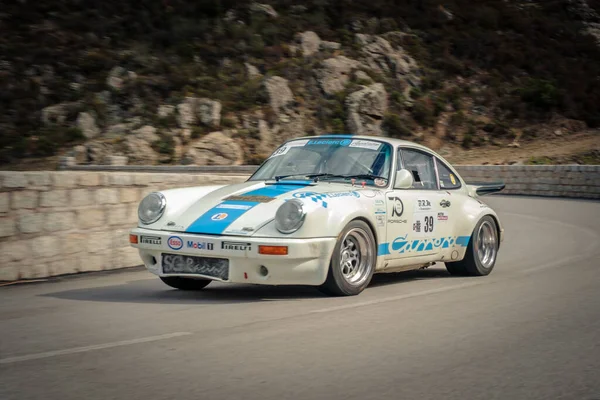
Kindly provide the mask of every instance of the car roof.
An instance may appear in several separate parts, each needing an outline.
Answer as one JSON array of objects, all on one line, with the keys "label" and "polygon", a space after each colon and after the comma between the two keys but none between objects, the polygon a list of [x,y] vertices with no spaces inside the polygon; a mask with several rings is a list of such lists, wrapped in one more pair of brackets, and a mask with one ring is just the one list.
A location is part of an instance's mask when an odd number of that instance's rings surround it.
[{"label": "car roof", "polygon": [[394,146],[409,146],[423,149],[428,151],[433,152],[430,148],[427,147],[414,142],[394,138],[379,136],[351,135],[349,134],[324,134],[326,135],[310,136],[305,136],[287,140],[289,141],[303,139],[348,139],[371,140],[375,140],[385,142],[390,144]]},{"label": "car roof", "polygon": [[401,146],[411,147],[413,148],[420,149],[436,157],[452,170],[456,175],[460,176],[452,164],[438,153],[432,149],[420,144],[413,142],[399,139],[380,136],[350,135],[352,134],[323,134],[325,135],[309,136],[305,136],[287,140],[286,142],[302,139],[349,139],[370,140],[374,140],[388,143],[394,147]]}]

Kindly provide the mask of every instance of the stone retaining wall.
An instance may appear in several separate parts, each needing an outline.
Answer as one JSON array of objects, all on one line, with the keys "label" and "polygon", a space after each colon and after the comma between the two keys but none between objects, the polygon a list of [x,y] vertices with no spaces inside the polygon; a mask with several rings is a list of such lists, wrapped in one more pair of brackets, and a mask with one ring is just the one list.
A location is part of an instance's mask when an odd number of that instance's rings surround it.
[{"label": "stone retaining wall", "polygon": [[9,281],[21,279],[32,279],[79,272],[107,270],[141,265],[137,250],[128,245],[128,230],[137,225],[137,207],[140,200],[151,191],[180,187],[241,182],[248,176],[236,176],[169,173],[70,172],[0,172],[0,281]]},{"label": "stone retaining wall", "polygon": [[[180,187],[241,182],[247,178],[249,170],[238,171],[232,166],[230,175],[211,175],[178,171],[174,173],[106,172],[87,171],[31,172],[0,171],[0,281],[41,278],[78,272],[107,270],[135,266],[141,264],[136,250],[128,245],[128,230],[137,224],[137,204],[150,191]],[[503,193],[600,199],[600,166],[457,166],[458,171],[467,182],[489,182],[504,181],[507,186]]]},{"label": "stone retaining wall", "polygon": [[507,185],[502,194],[532,195],[541,196],[600,199],[600,166],[565,165],[549,166],[524,166],[511,165],[507,166],[456,166],[457,170],[466,182],[495,182],[502,181]]}]

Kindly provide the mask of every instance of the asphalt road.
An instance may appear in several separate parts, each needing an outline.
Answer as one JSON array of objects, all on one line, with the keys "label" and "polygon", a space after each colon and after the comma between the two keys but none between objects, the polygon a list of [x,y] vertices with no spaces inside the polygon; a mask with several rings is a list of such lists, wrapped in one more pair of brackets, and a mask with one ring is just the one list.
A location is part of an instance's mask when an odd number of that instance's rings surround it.
[{"label": "asphalt road", "polygon": [[89,275],[35,284],[0,287],[0,399],[88,400],[125,399],[375,399],[600,399],[600,202],[507,197],[489,198],[505,223],[507,234],[493,275],[482,278],[452,278],[441,265],[423,271],[376,276],[370,287],[357,298],[327,298],[310,288],[212,284],[203,292],[189,293],[172,290],[143,270]]}]

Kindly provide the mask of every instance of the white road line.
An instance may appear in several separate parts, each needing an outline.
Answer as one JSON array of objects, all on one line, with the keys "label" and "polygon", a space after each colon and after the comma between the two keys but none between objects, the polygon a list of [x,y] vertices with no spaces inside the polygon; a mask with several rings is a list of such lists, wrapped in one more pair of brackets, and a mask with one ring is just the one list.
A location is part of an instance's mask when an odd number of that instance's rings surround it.
[{"label": "white road line", "polygon": [[434,289],[411,293],[374,300],[342,305],[338,306],[314,310],[309,313],[323,313],[366,306],[405,299],[444,292],[479,285],[487,283],[481,279],[475,282],[470,282]]},{"label": "white road line", "polygon": [[46,358],[58,356],[91,351],[129,345],[134,344],[150,342],[182,336],[191,335],[191,332],[177,332],[173,333],[156,336],[127,340],[109,343],[58,350],[21,356],[12,357],[0,359],[0,364],[8,364],[26,361]]}]

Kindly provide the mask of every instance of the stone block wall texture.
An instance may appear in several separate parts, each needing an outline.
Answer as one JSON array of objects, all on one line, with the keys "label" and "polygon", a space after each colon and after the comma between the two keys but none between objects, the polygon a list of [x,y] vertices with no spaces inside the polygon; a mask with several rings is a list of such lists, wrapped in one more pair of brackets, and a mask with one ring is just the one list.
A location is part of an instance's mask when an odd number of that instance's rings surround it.
[{"label": "stone block wall texture", "polygon": [[108,270],[141,265],[137,250],[128,245],[128,230],[137,225],[137,207],[140,200],[147,194],[153,191],[181,187],[235,183],[244,181],[247,176],[170,173],[94,172],[26,172],[0,171],[0,281],[35,279],[80,272]]},{"label": "stone block wall texture", "polygon": [[455,167],[461,176],[467,183],[482,182],[505,182],[506,188],[500,193],[510,195],[525,195],[593,199],[600,199],[600,166],[594,165],[568,165],[546,166],[520,166],[516,165],[486,166],[465,165]]},{"label": "stone block wall texture", "polygon": [[[195,173],[113,172],[78,171],[28,172],[0,171],[0,281],[43,278],[73,273],[116,269],[141,265],[137,250],[128,245],[128,230],[137,225],[137,207],[140,200],[149,192],[171,188],[243,182],[248,177],[247,173],[236,173],[236,168],[232,166],[231,175],[215,175]],[[600,199],[600,166],[457,166],[457,170],[467,182],[506,182],[505,194],[513,194]]]}]

